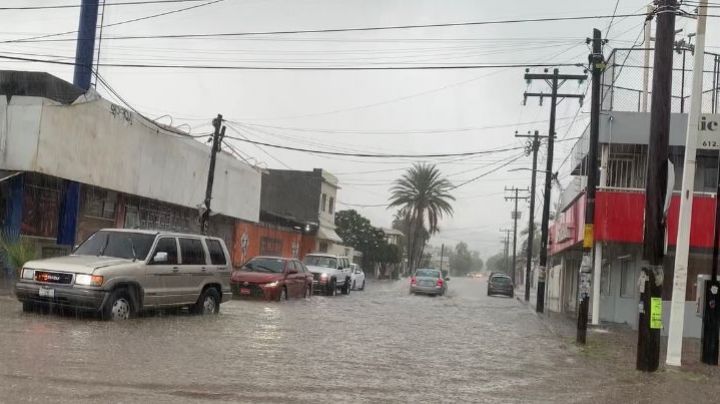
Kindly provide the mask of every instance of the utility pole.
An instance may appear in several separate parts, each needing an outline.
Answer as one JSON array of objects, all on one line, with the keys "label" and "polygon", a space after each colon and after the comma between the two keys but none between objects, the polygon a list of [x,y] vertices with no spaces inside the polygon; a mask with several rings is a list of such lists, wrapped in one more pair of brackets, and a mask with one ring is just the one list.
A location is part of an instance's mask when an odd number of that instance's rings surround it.
[{"label": "utility pole", "polygon": [[530,300],[531,276],[533,252],[534,234],[534,229],[535,225],[534,220],[536,192],[537,157],[540,145],[540,138],[545,136],[540,136],[539,131],[535,130],[533,135],[520,135],[516,132],[515,137],[526,137],[531,139],[526,149],[526,154],[532,153],[532,172],[530,192],[530,198],[528,234],[527,255],[525,279],[525,292],[524,299],[527,303]]},{"label": "utility pole", "polygon": [[[541,244],[537,291],[536,312],[540,313],[544,312],[545,288],[545,279],[546,275],[549,219],[553,176],[552,170],[553,166],[553,153],[555,133],[556,110],[558,99],[571,98],[578,98],[582,104],[584,94],[558,94],[559,88],[568,80],[576,80],[580,82],[584,81],[588,77],[585,75],[563,75],[559,74],[559,70],[555,67],[552,74],[548,74],[546,68],[544,74],[531,74],[527,69],[524,78],[529,83],[535,80],[543,80],[549,83],[551,88],[551,95],[550,118],[548,136],[548,144],[545,181],[544,201],[542,214],[541,229]],[[524,105],[528,97],[538,97],[542,106],[543,99],[549,95],[542,93],[532,93],[524,92]]]},{"label": "utility pole", "polygon": [[212,140],[212,145],[210,163],[207,182],[206,193],[204,203],[204,209],[201,215],[201,231],[203,235],[207,233],[209,217],[210,218],[212,193],[214,178],[217,152],[221,149],[222,141],[225,135],[225,126],[222,125],[223,119],[221,114],[219,114],[212,122],[214,129]]},{"label": "utility pole", "polygon": [[651,100],[650,127],[647,170],[643,250],[643,265],[638,283],[640,290],[637,355],[636,366],[637,370],[652,372],[657,370],[659,364],[660,332],[662,325],[662,304],[663,264],[665,240],[666,195],[672,191],[667,189],[668,181],[669,133],[671,106],[675,16],[678,6],[676,0],[657,0],[656,33]]},{"label": "utility pole", "polygon": [[[587,157],[587,184],[583,246],[583,255],[580,268],[579,297],[580,301],[578,311],[576,341],[580,344],[586,344],[587,325],[589,314],[589,305],[591,280],[599,283],[599,274],[595,273],[595,278],[591,279],[594,265],[593,255],[594,241],[594,220],[596,188],[598,181],[598,161],[600,102],[601,92],[600,83],[605,65],[602,49],[603,41],[600,30],[593,29],[593,39],[588,39],[588,43],[592,42],[592,53],[588,56],[592,74],[591,113],[589,144],[589,149]],[[602,268],[597,268],[598,272]]]},{"label": "utility pole", "polygon": [[505,271],[507,274],[507,271],[509,267],[509,243],[510,233],[513,231],[510,229],[501,229],[500,231],[505,233],[505,239],[501,241],[504,243],[505,265]]},{"label": "utility pole", "polygon": [[[85,91],[89,90],[92,76],[92,69],[97,21],[99,0],[82,0],[80,14],[73,81],[74,85]],[[58,216],[56,240],[57,244],[71,246],[75,245],[78,221],[80,194],[80,183],[70,180],[63,180]]]},{"label": "utility pole", "polygon": [[525,200],[529,197],[521,197],[517,194],[521,191],[526,192],[526,190],[515,187],[509,188],[505,187],[505,192],[510,191],[515,196],[505,197],[505,200],[514,200],[514,210],[511,216],[514,222],[513,227],[513,246],[512,267],[511,278],[515,287],[516,283],[516,274],[517,240],[517,222],[520,216],[520,212],[518,210],[518,200]]},{"label": "utility pole", "polygon": [[[674,277],[666,360],[666,364],[673,366],[681,366],[682,348],[685,308],[685,301],[690,242],[690,236],[698,136],[698,130],[702,106],[702,94],[706,22],[707,0],[702,0],[698,9],[698,16],[694,60],[691,102],[686,135],[685,152],[681,194],[680,198],[679,219],[674,268]],[[717,365],[717,352],[714,359]]]},{"label": "utility pole", "polygon": [[[705,294],[702,298],[701,304],[704,304],[702,322],[701,345],[701,361],[706,364],[713,365],[718,365],[720,326],[720,309],[718,306],[718,294],[720,291],[720,282],[717,281],[718,271],[718,255],[720,251],[720,202],[718,201],[720,193],[720,177],[718,177],[718,182],[716,192],[716,205],[711,276],[710,280],[705,283]],[[679,336],[682,342],[682,330]],[[717,172],[720,176],[720,165]]]},{"label": "utility pole", "polygon": [[76,47],[75,67],[74,72],[73,84],[84,90],[88,90],[91,83],[95,41],[97,23],[99,0],[82,0],[81,4],[79,28],[78,29],[78,39]]}]

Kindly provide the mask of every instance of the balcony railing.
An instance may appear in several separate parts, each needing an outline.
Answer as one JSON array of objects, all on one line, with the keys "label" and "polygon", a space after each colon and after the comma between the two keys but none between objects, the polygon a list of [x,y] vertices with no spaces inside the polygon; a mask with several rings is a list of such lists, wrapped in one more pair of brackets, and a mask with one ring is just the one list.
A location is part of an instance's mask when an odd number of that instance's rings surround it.
[{"label": "balcony railing", "polygon": [[[653,70],[652,66],[654,49],[646,48],[615,48],[607,58],[607,67],[603,75],[601,86],[602,90],[602,109],[606,111],[622,111],[649,112],[651,103]],[[687,46],[677,47],[674,55],[672,85],[672,97],[671,108],[672,112],[687,113],[691,88],[694,54]],[[720,55],[713,53],[705,52],[703,95],[703,112],[714,113],[720,111]],[[649,62],[650,66],[645,66],[646,54]],[[647,103],[643,100],[646,93]]]}]

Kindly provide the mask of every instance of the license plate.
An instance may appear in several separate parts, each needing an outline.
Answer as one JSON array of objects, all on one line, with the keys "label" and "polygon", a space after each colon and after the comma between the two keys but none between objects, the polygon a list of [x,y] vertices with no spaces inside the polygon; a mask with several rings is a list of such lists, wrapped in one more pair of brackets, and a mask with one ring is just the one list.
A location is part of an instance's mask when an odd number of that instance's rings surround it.
[{"label": "license plate", "polygon": [[245,295],[249,295],[251,294],[251,290],[248,288],[240,288],[240,294]]},{"label": "license plate", "polygon": [[55,290],[54,289],[41,287],[38,292],[40,297],[45,297],[54,298],[54,294]]}]

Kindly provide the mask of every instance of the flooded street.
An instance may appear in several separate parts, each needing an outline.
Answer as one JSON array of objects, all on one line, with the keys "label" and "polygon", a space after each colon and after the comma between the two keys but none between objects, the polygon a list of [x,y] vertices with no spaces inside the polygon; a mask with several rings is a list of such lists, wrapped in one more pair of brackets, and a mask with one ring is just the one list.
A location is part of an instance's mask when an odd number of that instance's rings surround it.
[{"label": "flooded street", "polygon": [[579,354],[569,342],[552,333],[532,311],[514,299],[486,296],[485,280],[456,278],[451,280],[448,295],[441,297],[409,296],[406,281],[369,283],[365,291],[332,298],[316,296],[309,300],[292,300],[281,303],[234,301],[222,306],[220,317],[196,317],[184,313],[150,316],[118,324],[68,316],[22,313],[20,305],[8,297],[0,298],[0,402],[347,402],[581,402],[593,398],[598,402],[613,402],[636,390],[637,372],[612,373]]}]

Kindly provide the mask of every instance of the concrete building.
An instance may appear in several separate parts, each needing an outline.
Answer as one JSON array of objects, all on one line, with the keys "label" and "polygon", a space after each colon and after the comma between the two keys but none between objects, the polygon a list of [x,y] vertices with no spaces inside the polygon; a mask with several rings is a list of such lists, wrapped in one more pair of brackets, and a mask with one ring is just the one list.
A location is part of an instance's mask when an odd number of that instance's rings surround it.
[{"label": "concrete building", "polygon": [[385,233],[385,237],[388,244],[393,245],[399,245],[401,240],[404,235],[400,230],[398,230],[391,228],[382,228],[383,232]]},{"label": "concrete building", "polygon": [[[595,265],[601,267],[601,278],[592,280],[600,285],[600,294],[591,296],[592,312],[602,321],[627,324],[637,327],[639,295],[637,284],[641,264],[647,156],[650,118],[649,106],[644,110],[644,99],[653,89],[642,89],[643,68],[641,62],[644,50],[617,50],[611,54],[603,79],[603,101],[600,122],[600,171],[595,210]],[[586,180],[585,171],[589,134],[587,130],[575,145],[569,158],[575,178],[560,194],[560,208],[550,232],[551,263],[547,281],[547,309],[574,314],[577,308],[578,272],[582,251]],[[696,276],[710,273],[718,166],[718,151],[698,150],[690,243],[691,249],[687,282],[685,325],[685,337],[699,337],[701,321],[696,314]],[[674,166],[674,193],[670,202],[667,221],[668,252],[666,256],[663,292],[663,307],[664,324],[668,324],[673,284],[674,256],[678,227],[679,193],[682,177],[692,63],[691,53],[681,49],[676,55],[673,85],[672,111],[670,132],[671,160]],[[707,54],[703,96],[703,113],[717,113],[720,106],[720,55]]]},{"label": "concrete building", "polygon": [[[154,229],[199,232],[198,207],[204,199],[208,168],[209,146],[177,129],[158,124],[134,112],[100,97],[92,91],[86,94],[69,83],[45,73],[0,71],[0,216],[3,230],[34,241],[42,257],[68,253],[74,243],[81,241],[99,228],[112,227]],[[209,233],[221,236],[232,247],[236,223],[257,223],[259,218],[261,175],[259,170],[225,153],[218,154]]]},{"label": "concrete building", "polygon": [[263,174],[262,181],[261,216],[263,222],[276,224],[292,228],[303,232],[301,251],[302,256],[310,252],[324,252],[353,257],[355,251],[350,247],[342,245],[342,240],[335,231],[335,216],[337,201],[338,179],[323,169],[315,169],[311,171],[281,170],[268,170]]}]

